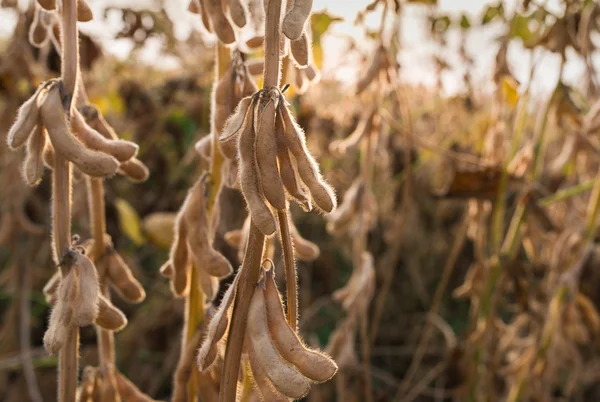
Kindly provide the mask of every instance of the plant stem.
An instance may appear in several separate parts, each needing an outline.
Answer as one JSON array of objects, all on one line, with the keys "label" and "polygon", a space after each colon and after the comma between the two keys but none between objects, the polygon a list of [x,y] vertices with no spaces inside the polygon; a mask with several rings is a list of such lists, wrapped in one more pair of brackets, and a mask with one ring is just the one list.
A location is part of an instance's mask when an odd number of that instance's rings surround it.
[{"label": "plant stem", "polygon": [[264,248],[265,237],[251,220],[248,242],[241,269],[242,270],[234,303],[231,321],[228,334],[224,363],[221,377],[222,381],[219,397],[219,402],[231,402],[236,400],[237,387],[237,383],[244,337],[246,331],[248,310],[255,287],[258,281]]},{"label": "plant stem", "polygon": [[77,81],[79,69],[78,31],[77,30],[77,0],[63,0],[62,17],[62,63],[61,77],[65,94],[68,98],[69,102],[66,106],[68,106],[68,112],[70,112],[71,101],[75,94],[75,89]]},{"label": "plant stem", "polygon": [[264,45],[265,51],[264,72],[263,70],[264,81],[263,88],[278,87],[280,76],[280,64],[279,60],[280,52],[280,24],[281,6],[282,0],[264,0],[266,18],[265,31],[265,38]]},{"label": "plant stem", "polygon": [[278,215],[281,241],[284,259],[284,263],[286,276],[287,304],[287,314],[288,322],[293,331],[297,331],[298,315],[297,273],[294,256],[294,251],[289,226],[287,207],[286,209],[277,211]]}]

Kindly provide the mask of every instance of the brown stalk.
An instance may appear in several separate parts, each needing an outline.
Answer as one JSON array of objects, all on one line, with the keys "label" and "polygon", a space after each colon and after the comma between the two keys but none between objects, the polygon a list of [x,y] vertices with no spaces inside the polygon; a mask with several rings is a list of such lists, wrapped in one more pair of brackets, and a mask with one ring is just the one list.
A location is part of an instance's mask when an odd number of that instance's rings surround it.
[{"label": "brown stalk", "polygon": [[[69,161],[56,152],[55,159],[55,168],[53,172],[53,234],[56,263],[69,248],[71,243],[71,167]],[[77,5],[76,0],[64,0],[62,4],[62,41],[63,45],[61,75],[63,87],[63,102],[68,116],[70,116],[71,103],[77,82],[78,64]],[[60,351],[59,358],[59,402],[71,402],[75,400],[78,374],[78,362],[79,330],[78,326],[73,326],[68,332],[66,341]]]},{"label": "brown stalk", "polygon": [[281,241],[283,252],[286,277],[287,303],[287,316],[288,322],[293,330],[297,332],[298,314],[298,295],[297,274],[294,256],[294,251],[289,226],[287,209],[277,211],[278,215]]},{"label": "brown stalk", "polygon": [[[219,398],[219,402],[230,402],[236,400],[238,375],[240,370],[242,348],[247,324],[247,317],[250,303],[259,275],[265,243],[265,237],[251,220],[248,241],[241,269],[242,271],[234,303],[230,327],[229,329],[222,375],[222,383]],[[279,42],[280,32],[281,0],[264,0],[266,19],[265,38],[264,88],[277,87],[279,83]]]}]

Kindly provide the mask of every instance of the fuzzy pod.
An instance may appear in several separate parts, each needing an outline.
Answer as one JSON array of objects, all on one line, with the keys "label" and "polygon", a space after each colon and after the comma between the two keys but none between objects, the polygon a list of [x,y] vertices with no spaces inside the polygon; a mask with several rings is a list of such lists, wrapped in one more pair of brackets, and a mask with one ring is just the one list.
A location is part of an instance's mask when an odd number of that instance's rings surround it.
[{"label": "fuzzy pod", "polygon": [[245,6],[242,0],[229,0],[229,10],[232,21],[240,28],[242,28],[246,25],[247,21],[247,11]]},{"label": "fuzzy pod", "polygon": [[360,121],[357,127],[350,135],[343,139],[334,141],[330,143],[329,148],[330,152],[340,154],[345,154],[348,150],[352,150],[356,148],[360,142],[361,139],[370,134],[373,129],[374,121],[377,111],[376,107],[371,107]]},{"label": "fuzzy pod", "polygon": [[307,347],[302,343],[297,334],[289,325],[286,319],[281,299],[275,282],[273,270],[266,272],[266,289],[264,293],[266,308],[269,333],[277,349],[283,358],[294,365],[299,370],[301,374],[310,379],[317,382],[323,382],[332,378],[337,371],[337,366],[332,359],[320,352]]},{"label": "fuzzy pod", "polygon": [[242,241],[242,231],[241,229],[237,229],[228,232],[224,234],[224,239],[228,245],[234,248],[239,248]]},{"label": "fuzzy pod", "polygon": [[386,53],[384,47],[380,46],[376,51],[368,67],[363,75],[358,79],[356,86],[355,95],[359,95],[374,81],[382,70],[388,66]]},{"label": "fuzzy pod", "polygon": [[362,314],[367,314],[368,306],[373,296],[375,288],[375,273],[373,256],[368,252],[364,251],[361,256],[361,263],[359,267],[354,270],[349,281],[344,287],[337,290],[332,294],[332,299],[342,303],[343,308],[348,311],[353,311]]},{"label": "fuzzy pod", "polygon": [[7,135],[7,143],[11,149],[16,149],[22,147],[26,142],[40,120],[40,111],[37,100],[39,94],[43,86],[40,86],[32,96],[19,108],[15,122],[11,127]]},{"label": "fuzzy pod", "polygon": [[272,270],[266,272],[265,302],[267,307],[267,319],[270,333],[276,348],[284,359],[291,363],[306,377],[314,381],[321,382],[327,381],[333,377],[337,371],[337,366],[333,360],[322,353],[307,347],[301,342],[296,333],[289,325],[285,318],[285,314],[273,272]]},{"label": "fuzzy pod", "polygon": [[222,169],[222,174],[225,186],[232,189],[240,190],[238,162],[237,160],[231,160],[227,159],[223,164]]},{"label": "fuzzy pod", "polygon": [[211,33],[214,31],[210,17],[208,14],[207,10],[206,1],[210,1],[208,0],[199,0],[198,3],[200,13],[202,21],[204,27],[207,32]]},{"label": "fuzzy pod", "polygon": [[213,134],[209,134],[199,139],[195,144],[195,149],[201,157],[203,159],[207,161],[211,161],[212,151],[212,140]]},{"label": "fuzzy pod", "polygon": [[220,278],[229,276],[233,272],[233,268],[227,259],[220,253],[213,248],[211,238],[211,230],[208,218],[206,199],[208,191],[205,181],[202,177],[190,190],[186,199],[184,217],[187,227],[187,239],[189,247],[197,267],[202,269],[209,274]]},{"label": "fuzzy pod", "polygon": [[61,100],[60,92],[57,85],[49,89],[47,95],[43,101],[40,108],[42,120],[46,128],[55,151],[59,153],[68,160],[72,162],[84,173],[93,177],[104,177],[112,175],[115,173],[119,165],[118,161],[109,155],[87,149],[82,143],[71,134],[69,125],[64,112]]},{"label": "fuzzy pod", "polygon": [[82,143],[90,149],[102,152],[111,155],[120,162],[124,162],[136,156],[139,148],[138,145],[132,142],[118,139],[108,139],[88,125],[80,112],[74,109],[71,118],[72,127],[73,131]]},{"label": "fuzzy pod", "polygon": [[[246,46],[251,49],[256,49],[262,47],[264,43],[264,36],[254,36],[246,41]],[[258,61],[260,60],[255,60]]]},{"label": "fuzzy pod", "polygon": [[133,158],[129,160],[120,164],[118,169],[118,173],[124,175],[129,179],[134,182],[144,182],[148,179],[149,175],[149,171],[145,164],[136,158]]},{"label": "fuzzy pod", "polygon": [[207,329],[207,333],[197,354],[197,365],[201,371],[207,370],[214,362],[217,356],[217,344],[225,334],[229,323],[229,311],[232,306],[236,295],[241,269],[240,269],[232,283],[225,293],[217,310],[209,322]]},{"label": "fuzzy pod", "polygon": [[262,92],[255,110],[254,123],[254,127],[256,135],[256,158],[261,178],[263,194],[269,203],[277,210],[282,210],[286,208],[286,202],[283,184],[279,172],[277,162],[277,146],[275,138],[275,124],[276,112],[279,99],[278,93],[272,93]]},{"label": "fuzzy pod", "polygon": [[365,191],[364,182],[360,178],[355,180],[345,194],[339,207],[331,214],[327,218],[328,222],[327,226],[327,230],[331,233],[339,232],[340,230],[348,225],[356,215],[359,205],[360,200]]},{"label": "fuzzy pod", "polygon": [[51,11],[56,9],[56,0],[37,0],[37,2],[42,8],[46,10]]},{"label": "fuzzy pod", "polygon": [[250,74],[254,76],[258,76],[263,74],[264,66],[264,60],[254,59],[246,62],[246,66],[249,73]]},{"label": "fuzzy pod", "polygon": [[175,238],[171,247],[170,260],[173,267],[173,275],[171,279],[172,290],[175,295],[179,297],[185,296],[189,290],[190,279],[189,252],[187,242],[187,224],[185,221],[183,212],[181,210],[175,221]]},{"label": "fuzzy pod", "polygon": [[104,329],[117,332],[124,328],[127,324],[127,319],[123,313],[117,308],[107,299],[102,295],[99,296],[98,311],[98,315],[95,321],[98,326]]},{"label": "fuzzy pod", "polygon": [[92,20],[93,18],[93,13],[91,9],[85,0],[77,0],[77,20],[80,22],[87,22]]},{"label": "fuzzy pod", "polygon": [[320,249],[316,244],[304,239],[298,231],[291,218],[289,227],[296,256],[298,260],[305,261],[313,261],[319,257],[320,253]]},{"label": "fuzzy pod", "polygon": [[[275,232],[275,221],[272,213],[265,201],[263,196],[261,178],[258,173],[258,169],[255,150],[256,146],[256,136],[253,127],[255,122],[251,121],[247,129],[241,133],[239,141],[239,147],[240,185],[242,192],[253,220],[256,225],[263,234],[269,236]],[[255,106],[255,100],[250,107],[252,110]],[[254,121],[254,114],[252,118]]]},{"label": "fuzzy pod", "polygon": [[268,326],[264,292],[259,284],[253,294],[249,308],[248,315],[248,320],[247,335],[257,363],[277,390],[284,395],[296,399],[301,398],[308,393],[310,386],[309,381],[293,366],[285,360],[280,354],[273,343]]},{"label": "fuzzy pod", "polygon": [[304,94],[308,90],[310,83],[305,74],[303,71],[295,66],[293,66],[294,77],[294,81],[295,89],[298,94]]},{"label": "fuzzy pod", "polygon": [[285,36],[291,40],[296,40],[301,36],[306,22],[310,16],[313,0],[294,0],[294,4],[286,14],[282,24],[282,30]]},{"label": "fuzzy pod", "polygon": [[226,121],[219,138],[219,146],[222,153],[228,159],[237,159],[239,138],[243,130],[252,129],[252,97],[244,97],[238,104],[233,114]]},{"label": "fuzzy pod", "polygon": [[307,196],[306,191],[297,179],[297,173],[292,162],[285,139],[285,125],[282,116],[278,113],[276,118],[275,133],[275,137],[277,149],[277,159],[279,163],[279,171],[282,183],[290,196],[297,201],[300,206],[306,211],[310,211],[312,207],[310,198]]},{"label": "fuzzy pod", "polygon": [[57,296],[56,296],[59,286],[61,279],[61,274],[58,270],[46,283],[43,288],[43,293],[48,304],[52,305],[56,302]]},{"label": "fuzzy pod", "polygon": [[129,267],[117,252],[114,251],[107,256],[108,261],[107,266],[107,273],[110,279],[112,286],[117,292],[121,298],[129,303],[139,303],[145,299],[146,295],[143,287],[136,279],[133,275]]},{"label": "fuzzy pod", "polygon": [[212,302],[218,294],[220,282],[218,278],[207,273],[204,269],[196,267],[198,271],[198,275],[199,279],[200,287],[205,296],[207,302]]},{"label": "fuzzy pod", "polygon": [[250,364],[253,380],[261,396],[263,401],[283,402],[291,400],[290,399],[281,394],[276,390],[264,371],[261,367],[256,358],[256,352],[252,349],[250,341],[246,338],[244,346],[247,348],[248,359]]},{"label": "fuzzy pod", "polygon": [[85,254],[77,253],[74,269],[79,270],[79,293],[75,305],[75,309],[73,319],[74,324],[81,327],[92,324],[97,318],[99,310],[99,297],[100,291],[96,268],[90,259]]},{"label": "fuzzy pod", "polygon": [[46,13],[42,8],[36,7],[34,13],[34,18],[29,28],[28,37],[29,43],[35,47],[40,48],[44,47],[47,43],[49,39],[49,33],[47,28],[42,22],[42,13]]},{"label": "fuzzy pod", "polygon": [[306,67],[310,64],[311,46],[307,33],[303,31],[299,39],[290,42],[290,48],[293,59],[297,67]]},{"label": "fuzzy pod", "polygon": [[206,7],[207,14],[209,15],[212,25],[214,31],[220,41],[225,44],[231,44],[235,42],[235,33],[231,24],[224,13],[222,1],[220,0],[203,0],[205,1],[201,4]]},{"label": "fuzzy pod", "polygon": [[309,81],[313,84],[315,84],[319,82],[321,77],[320,72],[317,68],[317,67],[312,64],[311,63],[308,67],[300,69],[300,70],[304,72]]},{"label": "fuzzy pod", "polygon": [[188,400],[187,395],[187,385],[192,373],[195,352],[199,344],[202,337],[202,332],[197,329],[192,337],[186,344],[182,352],[174,377],[175,383],[174,387],[174,392],[172,400],[174,402],[185,402]]},{"label": "fuzzy pod", "polygon": [[296,123],[293,118],[284,101],[280,102],[279,111],[283,117],[285,126],[285,136],[288,148],[295,157],[297,169],[300,177],[304,183],[308,188],[315,203],[321,210],[328,213],[333,211],[336,206],[336,200],[334,191],[325,181],[321,175],[318,165],[306,147],[306,142],[304,132]]},{"label": "fuzzy pod", "polygon": [[201,13],[201,7],[199,1],[200,0],[190,0],[190,1],[188,5],[188,11],[194,14],[200,15]]},{"label": "fuzzy pod", "polygon": [[211,109],[214,110],[211,121],[211,125],[212,131],[220,135],[233,109],[235,86],[235,75],[233,72],[231,67],[229,67],[220,78],[214,87],[211,96]]},{"label": "fuzzy pod", "polygon": [[173,277],[174,272],[172,264],[170,260],[168,260],[163,264],[159,270],[160,274],[164,277],[170,279],[174,278]]},{"label": "fuzzy pod", "polygon": [[57,292],[57,300],[52,310],[49,325],[43,339],[46,350],[53,355],[59,352],[67,338],[69,329],[73,326],[74,308],[80,291],[79,286],[79,273],[71,266],[69,272],[61,280]]},{"label": "fuzzy pod", "polygon": [[26,153],[22,171],[24,178],[28,185],[32,186],[37,186],[41,181],[43,173],[44,167],[43,155],[47,140],[45,128],[40,123],[35,127],[34,131],[27,141]]}]

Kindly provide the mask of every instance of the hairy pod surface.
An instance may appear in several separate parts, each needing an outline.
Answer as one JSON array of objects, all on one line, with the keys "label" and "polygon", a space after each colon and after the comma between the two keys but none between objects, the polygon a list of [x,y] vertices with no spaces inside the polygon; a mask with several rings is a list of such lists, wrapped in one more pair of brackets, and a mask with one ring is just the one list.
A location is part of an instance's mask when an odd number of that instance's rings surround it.
[{"label": "hairy pod surface", "polygon": [[19,148],[25,144],[33,130],[40,120],[40,112],[37,99],[43,85],[41,85],[31,97],[19,108],[15,122],[10,129],[7,136],[7,142],[10,148],[15,149]]},{"label": "hairy pod surface", "polygon": [[355,130],[347,137],[341,140],[336,140],[330,143],[329,150],[334,153],[345,154],[349,150],[354,150],[362,138],[370,134],[373,129],[373,125],[376,112],[376,108],[372,107],[360,121]]},{"label": "hairy pod surface", "polygon": [[255,290],[249,307],[248,316],[248,320],[247,335],[257,363],[277,390],[284,395],[293,398],[300,398],[308,393],[310,386],[309,381],[293,366],[282,358],[273,343],[268,329],[264,292],[260,287]]},{"label": "hairy pod surface", "polygon": [[275,138],[275,121],[279,98],[279,92],[276,88],[275,90],[261,91],[258,102],[255,108],[254,125],[256,138],[255,142],[256,146],[256,159],[258,163],[258,168],[261,179],[263,193],[268,202],[277,210],[282,210],[286,208],[286,202],[283,184],[279,172],[277,162],[277,146]]},{"label": "hairy pod surface", "polygon": [[306,239],[304,239],[295,226],[291,218],[289,226],[293,244],[297,259],[303,261],[313,261],[318,258],[320,254],[320,250],[318,246],[314,243]]},{"label": "hairy pod surface", "polygon": [[95,322],[99,326],[105,329],[117,332],[124,328],[127,324],[127,320],[124,314],[118,309],[107,299],[101,294],[99,297],[98,309],[98,315]]},{"label": "hairy pod surface", "polygon": [[49,33],[47,28],[42,22],[42,13],[45,13],[46,11],[39,7],[35,7],[34,18],[29,28],[28,37],[30,44],[37,48],[41,48],[46,45],[49,39]]},{"label": "hairy pod surface", "polygon": [[203,159],[210,162],[212,155],[212,140],[213,136],[210,134],[203,137],[196,142],[194,148]]},{"label": "hairy pod surface", "polygon": [[286,37],[293,41],[298,39],[303,32],[304,26],[310,15],[312,7],[313,0],[294,0],[293,6],[291,8],[286,14],[282,24],[282,31]]},{"label": "hairy pod surface", "polygon": [[143,287],[132,274],[131,270],[120,255],[116,251],[112,251],[108,256],[107,273],[111,281],[113,287],[122,299],[130,303],[139,303],[145,299],[146,295]]},{"label": "hairy pod surface", "polygon": [[[256,225],[263,234],[268,236],[275,232],[275,221],[271,211],[263,198],[261,178],[257,173],[258,169],[256,158],[256,135],[254,129],[254,114],[252,113],[252,120],[248,126],[248,128],[241,133],[239,141],[239,149],[240,183],[241,189],[251,215]],[[256,100],[254,100],[251,106],[252,110],[256,105]]]},{"label": "hairy pod surface", "polygon": [[143,182],[147,180],[149,176],[149,170],[142,162],[135,158],[129,160],[120,164],[118,169],[118,173],[128,177],[131,181],[136,182]]},{"label": "hairy pod surface", "polygon": [[218,294],[220,281],[219,281],[218,277],[210,275],[205,271],[199,267],[195,267],[198,271],[199,280],[201,289],[205,296],[207,302],[212,302]]},{"label": "hairy pod surface", "polygon": [[274,387],[261,367],[256,358],[256,353],[252,348],[250,341],[246,338],[245,342],[245,346],[247,349],[248,358],[252,374],[253,380],[261,395],[263,401],[271,401],[280,402],[289,401],[290,399],[279,393]]},{"label": "hairy pod surface", "polygon": [[229,10],[231,17],[232,21],[240,28],[242,28],[246,25],[247,21],[247,12],[244,3],[240,0],[229,0]]},{"label": "hairy pod surface", "polygon": [[359,79],[357,82],[355,94],[358,95],[362,93],[379,75],[380,71],[388,67],[387,58],[384,47],[380,46],[376,51],[368,67],[363,75]]},{"label": "hairy pod surface", "polygon": [[73,323],[78,326],[86,326],[92,324],[97,318],[99,310],[99,297],[100,291],[96,268],[92,262],[87,256],[77,252],[76,260],[73,269],[77,270],[79,274],[79,292],[75,304],[75,309],[73,319]]},{"label": "hairy pod surface", "polygon": [[122,374],[118,372],[115,373],[116,384],[119,395],[123,401],[132,402],[157,402],[152,398],[140,391],[135,384],[128,379]]},{"label": "hairy pod surface", "polygon": [[56,7],[56,0],[37,0],[37,2],[40,6],[46,10],[51,11],[55,9]]},{"label": "hairy pod surface", "polygon": [[87,149],[83,144],[72,135],[63,108],[58,86],[53,86],[48,92],[41,105],[41,118],[47,130],[54,149],[68,160],[72,162],[84,173],[93,177],[104,177],[112,175],[115,173],[119,165],[117,160],[109,155]]},{"label": "hairy pod surface", "polygon": [[211,20],[213,29],[219,40],[225,44],[231,44],[235,42],[235,33],[229,21],[226,17],[223,8],[223,4],[221,0],[204,0],[202,5],[206,6],[206,10]]},{"label": "hairy pod surface", "polygon": [[239,270],[234,280],[225,293],[219,307],[210,321],[208,325],[207,333],[198,352],[197,359],[198,368],[202,371],[207,370],[214,362],[217,356],[217,344],[224,335],[229,324],[229,312],[235,298],[241,270]]},{"label": "hairy pod surface", "polygon": [[271,270],[266,273],[266,283],[265,298],[269,333],[277,349],[283,358],[294,365],[299,370],[301,374],[314,381],[321,382],[327,381],[333,377],[337,370],[337,366],[334,361],[322,353],[308,348],[302,343],[295,331],[293,331],[286,320],[281,299],[275,281],[273,271]]},{"label": "hairy pod surface", "polygon": [[73,325],[74,307],[80,292],[79,285],[79,274],[71,265],[67,274],[61,280],[57,292],[57,300],[51,312],[49,327],[44,335],[44,345],[46,349],[50,354],[57,354],[66,340],[68,331]]},{"label": "hairy pod surface", "polygon": [[91,149],[111,155],[120,162],[124,162],[136,156],[139,146],[133,142],[117,139],[108,139],[88,125],[82,115],[77,109],[73,109],[71,120],[73,131],[82,142],[86,146]]},{"label": "hairy pod surface", "polygon": [[185,296],[189,290],[190,275],[189,262],[189,253],[186,238],[187,240],[187,224],[185,221],[183,211],[180,211],[175,222],[175,238],[171,249],[170,260],[173,267],[173,274],[171,282],[173,291],[176,296],[181,297]]},{"label": "hairy pod surface", "polygon": [[93,18],[93,13],[89,6],[85,0],[77,0],[77,20],[80,22],[87,22],[92,20]]},{"label": "hairy pod surface", "polygon": [[227,120],[220,135],[219,142],[220,150],[225,157],[231,159],[236,159],[238,154],[238,143],[241,133],[249,127],[252,128],[252,122],[253,120],[251,114],[253,113],[251,105],[252,103],[252,97],[249,96],[242,99],[238,104],[234,112]]},{"label": "hairy pod surface", "polygon": [[[310,64],[311,46],[307,32],[303,31],[299,39],[290,42],[290,48],[293,60],[298,67],[306,67]],[[307,27],[306,29],[311,29]]]},{"label": "hairy pod surface", "polygon": [[299,176],[308,188],[315,203],[321,210],[328,213],[333,211],[336,206],[336,200],[334,191],[325,181],[321,175],[317,164],[307,148],[304,133],[294,120],[284,101],[279,104],[279,112],[283,116],[285,127],[285,138],[289,149],[295,157]]},{"label": "hairy pod surface", "polygon": [[25,158],[23,165],[23,176],[28,185],[32,186],[37,186],[41,181],[43,175],[44,165],[43,155],[47,140],[47,134],[45,128],[39,123],[34,129],[34,131],[28,139]]}]

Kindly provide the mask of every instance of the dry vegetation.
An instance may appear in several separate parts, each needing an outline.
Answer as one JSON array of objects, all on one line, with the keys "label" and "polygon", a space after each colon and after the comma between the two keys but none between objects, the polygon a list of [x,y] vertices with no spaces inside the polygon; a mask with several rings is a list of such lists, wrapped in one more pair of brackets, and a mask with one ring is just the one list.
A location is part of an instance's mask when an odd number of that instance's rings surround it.
[{"label": "dry vegetation", "polygon": [[[36,0],[27,11],[5,0],[1,6],[14,9],[20,21],[0,52],[0,147],[0,400],[113,402],[122,401],[278,401],[304,398],[309,401],[597,401],[600,354],[598,212],[600,208],[600,103],[593,57],[600,28],[600,8],[594,1],[564,0],[561,14],[549,12],[540,2],[522,1],[514,11],[492,3],[479,18],[441,14],[434,1],[376,0],[366,5],[354,22],[369,47],[353,87],[321,78],[322,38],[336,18],[312,10],[311,0],[191,0],[188,9],[217,41],[208,49],[197,32],[184,42],[175,40],[173,22],[163,11],[119,9],[125,24],[118,37],[133,40],[135,53],[149,37],[162,39],[162,53],[175,57],[182,67],[176,72],[159,71],[130,59],[117,62],[77,28],[96,17],[84,0]],[[447,49],[449,31],[460,33],[459,60],[465,71],[461,95],[441,97],[442,75],[452,67],[441,50],[434,55],[437,88],[416,87],[401,77],[402,15],[408,6],[423,9],[436,49]],[[559,77],[550,96],[535,99],[528,83],[519,83],[512,74],[507,49],[520,41],[532,59],[529,83],[547,53],[557,53],[562,60]],[[477,87],[473,77],[475,62],[466,45],[471,29],[491,24],[502,27],[490,94]],[[576,85],[562,81],[568,58],[582,62],[586,73]],[[378,30],[371,31],[363,23],[371,12],[382,17]],[[348,53],[358,53],[364,46],[348,40]]]}]

